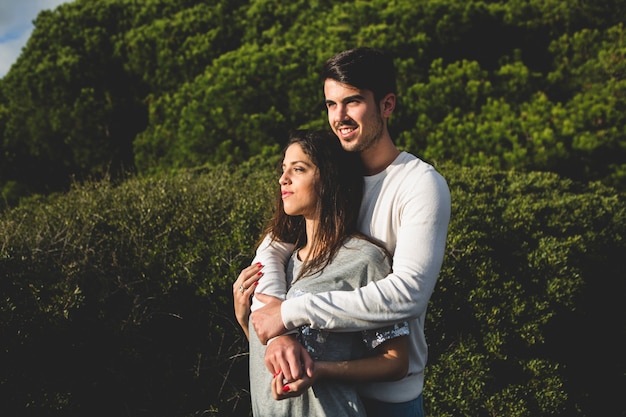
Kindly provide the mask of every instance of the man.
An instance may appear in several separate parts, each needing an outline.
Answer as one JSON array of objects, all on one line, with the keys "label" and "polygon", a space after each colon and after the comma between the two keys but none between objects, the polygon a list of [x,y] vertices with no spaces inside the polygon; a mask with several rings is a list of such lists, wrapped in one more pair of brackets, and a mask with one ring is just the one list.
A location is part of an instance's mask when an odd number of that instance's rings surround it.
[{"label": "man", "polygon": [[[259,248],[255,260],[264,264],[264,277],[259,283],[250,320],[261,343],[303,325],[334,331],[352,331],[375,328],[409,320],[410,332],[409,372],[402,380],[376,384],[376,390],[363,389],[363,396],[370,400],[368,413],[376,414],[376,406],[387,415],[423,415],[422,392],[427,351],[424,329],[425,313],[442,264],[450,214],[450,194],[445,179],[430,165],[412,155],[397,149],[388,130],[388,120],[396,106],[395,74],[392,60],[381,51],[371,48],[356,48],[338,54],[327,61],[322,72],[329,124],[345,149],[359,153],[366,171],[364,197],[359,216],[359,230],[383,243],[393,256],[393,272],[382,280],[353,291],[335,291],[301,296],[284,301],[264,294],[262,281],[284,282],[284,261],[292,249],[289,245],[264,244]],[[297,380],[302,374],[301,363],[310,375],[313,371],[309,356],[292,336],[274,338],[267,348],[264,362],[275,375],[280,370],[287,380]],[[273,278],[277,273],[280,279]]]}]

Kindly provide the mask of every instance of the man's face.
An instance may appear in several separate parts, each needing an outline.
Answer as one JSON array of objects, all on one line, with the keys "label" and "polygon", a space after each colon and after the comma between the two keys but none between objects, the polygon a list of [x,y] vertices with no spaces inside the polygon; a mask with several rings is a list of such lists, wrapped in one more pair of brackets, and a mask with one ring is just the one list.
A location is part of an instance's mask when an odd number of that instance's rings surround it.
[{"label": "man's face", "polygon": [[380,107],[376,102],[372,90],[360,90],[349,85],[340,83],[331,79],[326,79],[324,85],[324,91],[329,124],[339,139],[344,149],[354,152],[361,152],[371,147],[382,137],[385,126]]}]

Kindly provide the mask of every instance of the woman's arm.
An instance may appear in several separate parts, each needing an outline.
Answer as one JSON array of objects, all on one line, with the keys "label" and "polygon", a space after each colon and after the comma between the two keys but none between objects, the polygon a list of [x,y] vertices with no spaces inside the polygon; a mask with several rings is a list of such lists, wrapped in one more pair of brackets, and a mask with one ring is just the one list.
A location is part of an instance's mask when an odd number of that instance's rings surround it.
[{"label": "woman's arm", "polygon": [[313,373],[312,377],[306,376],[286,384],[280,371],[272,380],[272,392],[275,399],[280,400],[301,395],[313,384],[323,379],[334,379],[352,382],[390,381],[402,379],[408,371],[408,336],[400,336],[384,342],[377,347],[374,356],[348,361],[327,362],[325,361],[315,362]]},{"label": "woman's arm", "polygon": [[233,285],[233,297],[235,316],[239,324],[242,328],[247,339],[249,339],[249,331],[248,327],[251,303],[251,299],[258,284],[258,281],[263,275],[261,263],[258,262],[254,264],[242,270],[242,271]]},{"label": "woman's arm", "polygon": [[[253,296],[256,291],[284,300],[286,292],[285,269],[286,262],[293,250],[293,245],[272,240],[267,234],[257,249],[252,265],[242,270],[239,276],[233,285],[233,296],[235,317],[249,340],[249,332],[248,328],[250,311],[263,305]],[[263,281],[259,282],[260,277],[266,277]]]}]

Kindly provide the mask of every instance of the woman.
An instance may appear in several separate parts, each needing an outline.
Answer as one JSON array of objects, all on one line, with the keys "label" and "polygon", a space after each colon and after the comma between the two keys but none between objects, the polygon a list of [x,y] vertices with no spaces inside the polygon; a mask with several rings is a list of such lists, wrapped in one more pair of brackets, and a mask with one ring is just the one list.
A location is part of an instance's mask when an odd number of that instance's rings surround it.
[{"label": "woman", "polygon": [[[363,184],[361,163],[357,154],[345,152],[333,134],[322,132],[298,131],[291,135],[284,153],[277,208],[266,232],[276,241],[294,244],[295,249],[287,265],[288,298],[327,290],[350,290],[386,276],[391,268],[389,256],[384,249],[356,231],[356,223],[362,196]],[[313,374],[297,381],[285,381],[280,373],[276,375],[269,374],[263,362],[265,346],[260,343],[248,321],[250,302],[260,275],[261,265],[257,264],[244,269],[233,286],[236,317],[250,341],[250,371],[253,412],[254,416],[364,416],[365,412],[357,390],[361,382],[398,379],[405,375],[408,365],[408,350],[406,338],[408,327],[405,323],[373,331],[342,333],[324,331],[307,327],[300,328],[296,336],[307,349],[315,363]]]}]

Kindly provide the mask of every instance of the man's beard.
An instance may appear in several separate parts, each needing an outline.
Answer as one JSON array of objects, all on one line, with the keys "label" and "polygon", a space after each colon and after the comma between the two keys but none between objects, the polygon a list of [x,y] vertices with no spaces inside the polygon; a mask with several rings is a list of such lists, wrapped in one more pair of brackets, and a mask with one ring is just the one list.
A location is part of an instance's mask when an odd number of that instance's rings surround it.
[{"label": "man's beard", "polygon": [[[378,114],[374,119],[375,123],[371,126],[370,133],[365,135],[361,125],[361,137],[355,142],[348,142],[340,141],[345,150],[352,152],[363,152],[373,146],[382,138],[384,126],[382,117]],[[353,126],[343,123],[337,127],[337,131],[342,126]]]}]

